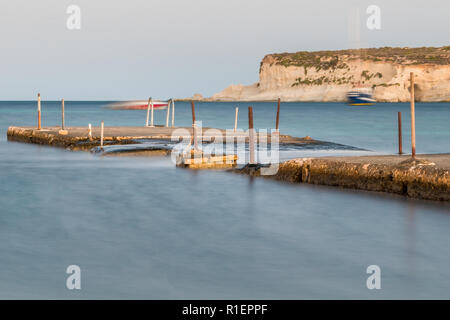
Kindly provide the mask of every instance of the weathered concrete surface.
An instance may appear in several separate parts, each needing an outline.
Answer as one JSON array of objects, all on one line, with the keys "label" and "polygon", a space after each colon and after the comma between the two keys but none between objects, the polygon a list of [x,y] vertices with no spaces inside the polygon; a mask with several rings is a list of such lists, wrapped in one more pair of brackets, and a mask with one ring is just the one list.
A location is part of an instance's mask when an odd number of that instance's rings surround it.
[{"label": "weathered concrete surface", "polygon": [[[433,155],[419,155],[415,162],[408,156],[374,156],[352,157],[334,157],[310,159],[294,159],[280,164],[277,174],[263,177],[295,183],[306,183],[372,191],[395,193],[414,198],[444,201],[450,201],[450,154],[437,154]],[[259,167],[251,167],[247,166],[236,171],[240,173],[255,176],[261,176]]]},{"label": "weathered concrete surface", "polygon": [[[74,150],[89,150],[100,145],[100,128],[93,128],[92,133],[93,134],[92,139],[89,139],[88,134],[88,128],[70,128],[67,135],[63,135],[59,134],[59,128],[55,127],[51,128],[45,128],[41,130],[37,130],[36,128],[24,127],[9,127],[7,133],[7,137],[9,141],[14,141],[37,144],[48,145],[59,147],[68,148]],[[104,139],[105,144],[123,144],[136,143],[129,138],[112,136],[105,136]]]},{"label": "weathered concrete surface", "polygon": [[[9,127],[7,133],[8,140],[13,141],[48,145],[67,148],[74,150],[88,150],[100,145],[100,127],[92,127],[92,140],[88,140],[88,127],[76,127],[66,128],[68,134],[64,135],[59,134],[60,127],[49,127],[38,130],[34,127]],[[148,139],[171,140],[173,135],[183,138],[190,137],[192,131],[192,127],[146,127],[104,127],[104,144],[108,145],[138,143],[142,139]],[[221,129],[208,128],[204,127],[202,131],[202,141],[209,142],[215,141],[213,137],[218,133],[222,133],[224,143],[227,132],[229,138],[230,137],[235,140],[241,139],[248,140],[248,134],[244,132],[231,133]],[[299,138],[286,135],[280,135],[279,144],[299,144],[314,143],[319,144],[324,142],[311,139],[310,137]],[[269,143],[272,136],[265,134],[257,134],[257,139],[265,137]]]}]

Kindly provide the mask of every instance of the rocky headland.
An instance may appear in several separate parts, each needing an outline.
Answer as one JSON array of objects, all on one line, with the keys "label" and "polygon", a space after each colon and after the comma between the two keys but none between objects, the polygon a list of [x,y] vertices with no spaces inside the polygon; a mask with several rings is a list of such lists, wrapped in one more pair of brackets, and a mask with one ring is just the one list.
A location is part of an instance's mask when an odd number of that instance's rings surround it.
[{"label": "rocky headland", "polygon": [[328,51],[285,53],[266,55],[261,62],[259,73],[259,81],[251,85],[231,85],[222,91],[209,98],[204,98],[199,94],[195,94],[194,100],[217,101],[270,101],[280,98],[284,101],[316,101],[321,102],[346,100],[346,93],[356,86],[360,86],[372,88],[374,98],[380,102],[408,102],[410,98],[409,78],[410,72],[414,72],[416,76],[415,93],[417,101],[438,102],[450,102],[450,46],[436,48],[432,47],[414,48],[394,48],[388,47],[380,48]]}]

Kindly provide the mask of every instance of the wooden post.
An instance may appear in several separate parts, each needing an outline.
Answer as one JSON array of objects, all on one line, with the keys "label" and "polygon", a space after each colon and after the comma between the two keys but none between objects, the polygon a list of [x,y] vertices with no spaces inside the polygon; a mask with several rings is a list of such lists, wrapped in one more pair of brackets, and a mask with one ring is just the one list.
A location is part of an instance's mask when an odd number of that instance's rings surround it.
[{"label": "wooden post", "polygon": [[252,108],[250,105],[248,108],[249,132],[249,164],[255,164],[255,135],[253,123],[253,113]]},{"label": "wooden post", "polygon": [[92,140],[92,127],[90,123],[88,125],[88,137],[91,142]]},{"label": "wooden post", "polygon": [[412,72],[410,73],[411,97],[411,102],[410,100],[411,108],[411,138],[412,154],[412,158],[416,158],[416,149],[415,128],[415,101],[414,80],[414,73]]},{"label": "wooden post", "polygon": [[62,106],[62,122],[61,126],[62,130],[65,130],[65,104],[64,99],[61,100]]},{"label": "wooden post", "polygon": [[234,132],[238,131],[237,130],[238,114],[238,107],[236,107],[235,110],[235,119]]},{"label": "wooden post", "polygon": [[170,126],[169,125],[170,108],[171,103],[170,99],[169,101],[168,99],[168,103],[166,117],[166,127]]},{"label": "wooden post", "polygon": [[280,98],[278,98],[277,114],[276,117],[276,130],[278,133],[279,129],[279,124],[280,108]]},{"label": "wooden post", "polygon": [[401,156],[402,152],[403,154],[402,149],[402,117],[401,112],[398,112],[398,152]]},{"label": "wooden post", "polygon": [[154,127],[154,106],[152,98],[151,99],[150,101],[151,105],[151,122],[150,126],[153,127]]},{"label": "wooden post", "polygon": [[149,121],[150,109],[151,98],[149,98],[148,101],[147,112],[146,123],[146,127],[150,126],[149,125]]},{"label": "wooden post", "polygon": [[38,115],[38,130],[41,130],[41,97],[39,92],[38,95],[37,107]]},{"label": "wooden post", "polygon": [[192,119],[192,124],[195,124],[195,106],[193,101],[191,101],[191,105]]},{"label": "wooden post", "polygon": [[101,148],[103,148],[104,134],[104,122],[102,119],[101,124],[101,137],[100,144]]},{"label": "wooden post", "polygon": [[172,121],[171,126],[174,127],[174,123],[175,109],[174,99],[173,98],[171,99],[172,103]]}]

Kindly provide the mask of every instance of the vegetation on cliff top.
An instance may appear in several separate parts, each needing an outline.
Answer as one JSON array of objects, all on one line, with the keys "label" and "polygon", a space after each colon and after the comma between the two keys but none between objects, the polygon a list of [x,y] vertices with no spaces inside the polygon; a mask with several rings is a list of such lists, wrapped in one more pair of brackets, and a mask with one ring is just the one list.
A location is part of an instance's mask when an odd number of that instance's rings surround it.
[{"label": "vegetation on cliff top", "polygon": [[275,58],[277,64],[285,66],[293,66],[304,67],[305,71],[309,68],[315,68],[316,71],[334,69],[343,69],[348,68],[347,64],[343,61],[345,57],[350,60],[354,60],[359,59],[383,62],[387,62],[404,65],[423,64],[430,64],[445,65],[450,64],[450,46],[436,48],[434,47],[408,48],[388,47],[379,48],[357,49],[330,51],[319,51],[313,52],[303,51],[292,53],[270,54],[269,56]]},{"label": "vegetation on cliff top", "polygon": [[292,87],[303,85],[316,85],[331,84],[335,84],[339,85],[348,84],[353,80],[353,76],[343,77],[338,78],[331,76],[329,77],[323,76],[320,77],[315,79],[306,77],[306,78],[299,77],[296,80],[291,86]]}]

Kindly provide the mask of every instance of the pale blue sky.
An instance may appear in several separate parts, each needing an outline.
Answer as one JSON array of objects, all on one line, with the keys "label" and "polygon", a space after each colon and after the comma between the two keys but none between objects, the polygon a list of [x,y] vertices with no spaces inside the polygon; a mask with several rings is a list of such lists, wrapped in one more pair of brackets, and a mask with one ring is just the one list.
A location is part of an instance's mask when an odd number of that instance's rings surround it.
[{"label": "pale blue sky", "polygon": [[[129,0],[125,1],[101,0],[13,0],[0,0],[0,36],[2,43],[0,50],[0,100],[20,100],[34,99],[39,91],[45,99],[89,100],[144,99],[150,96],[161,98],[190,96],[195,93],[210,96],[232,83],[250,84],[257,81],[260,60],[267,53],[307,50],[342,49],[355,46],[353,29],[356,9],[360,8],[360,44],[365,47],[396,46],[436,46],[449,45],[450,16],[450,2],[442,0],[369,0],[316,0],[312,1],[294,0]],[[373,4],[381,6],[381,31],[369,31],[365,26],[367,6]],[[81,7],[81,30],[70,31],[66,27],[66,9],[71,3]]]}]

